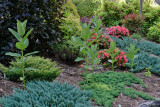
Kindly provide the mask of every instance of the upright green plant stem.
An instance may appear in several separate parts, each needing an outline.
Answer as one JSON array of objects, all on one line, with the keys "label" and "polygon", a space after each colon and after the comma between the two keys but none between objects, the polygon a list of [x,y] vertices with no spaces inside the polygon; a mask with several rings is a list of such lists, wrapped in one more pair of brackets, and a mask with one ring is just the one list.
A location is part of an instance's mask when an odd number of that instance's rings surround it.
[{"label": "upright green plant stem", "polygon": [[23,79],[24,88],[25,88],[25,84],[24,71],[24,63],[23,58],[24,60],[24,55],[23,54],[24,54],[22,49],[22,66]]}]

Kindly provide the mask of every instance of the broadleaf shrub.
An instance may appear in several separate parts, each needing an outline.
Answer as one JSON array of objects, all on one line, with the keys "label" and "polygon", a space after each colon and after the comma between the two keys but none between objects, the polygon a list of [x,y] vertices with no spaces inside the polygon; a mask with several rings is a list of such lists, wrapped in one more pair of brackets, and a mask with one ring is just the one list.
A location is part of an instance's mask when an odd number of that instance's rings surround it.
[{"label": "broadleaf shrub", "polygon": [[111,36],[115,36],[119,38],[126,37],[130,37],[129,30],[124,27],[118,26],[119,25],[115,26],[111,26],[110,28],[107,28],[108,32]]},{"label": "broadleaf shrub", "polygon": [[147,38],[154,41],[160,42],[160,22],[157,22],[155,25],[149,28],[149,32],[147,34]]},{"label": "broadleaf shrub", "polygon": [[[34,56],[28,56],[30,57],[25,57],[27,58],[24,64],[24,67],[27,68],[33,68],[36,70],[28,70],[24,72],[24,73],[26,77],[24,78],[28,81],[33,80],[44,80],[51,81],[55,79],[62,71],[61,69],[60,71],[60,67],[58,67],[56,62],[51,62],[51,60],[50,59],[46,59],[42,57],[37,56],[33,57]],[[2,70],[3,73],[6,74],[7,78],[9,78],[9,80],[15,81],[19,81],[19,79],[22,75],[22,74],[21,70],[17,69],[17,68],[21,67],[20,59],[17,59],[16,57],[15,61],[10,62],[10,65],[8,70]]]},{"label": "broadleaf shrub", "polygon": [[73,88],[75,87],[66,83],[61,84],[58,82],[51,83],[43,81],[32,81],[28,83],[27,82],[26,90],[18,89],[14,89],[14,93],[11,95],[5,95],[4,97],[0,98],[0,103],[2,106],[3,107],[32,107],[33,105],[39,107],[50,107],[48,106],[55,107],[91,107],[91,100],[90,102],[91,93],[84,91],[83,91],[78,88]]},{"label": "broadleaf shrub", "polygon": [[[90,41],[94,41],[93,44],[98,44],[99,45],[99,49],[108,49],[110,45],[111,42],[113,42],[113,41],[110,36],[107,35],[107,36],[104,36],[104,35],[99,35],[94,33],[92,35],[94,35],[88,40],[89,43]],[[97,36],[99,36],[97,37]],[[95,41],[94,40],[95,40]]]},{"label": "broadleaf shrub", "polygon": [[[126,53],[121,50],[114,58],[116,61],[115,65],[120,67],[123,66],[123,68],[128,61],[127,58],[125,54]],[[106,50],[101,50],[101,52],[100,50],[97,56],[97,57],[101,58],[101,61],[104,67],[106,68],[107,67],[108,68],[110,64],[108,61],[109,60],[111,60],[111,55],[109,53],[108,54]],[[118,48],[116,49],[112,52],[113,54],[117,52],[118,50],[119,52]]]},{"label": "broadleaf shrub", "polygon": [[125,17],[124,22],[123,23],[125,27],[129,30],[131,34],[140,32],[140,31],[142,28],[142,26],[144,22],[144,17],[143,16],[139,16],[139,14],[133,13],[131,14],[130,14],[126,16]]},{"label": "broadleaf shrub", "polygon": [[[42,52],[48,52],[48,51],[50,48],[51,47],[47,44],[50,43],[55,43],[57,40],[57,38],[62,38],[61,32],[59,28],[58,27],[60,24],[60,20],[62,15],[60,11],[64,0],[1,0],[0,3],[0,36],[1,38],[5,38],[5,40],[0,39],[0,47],[5,47],[8,43],[13,41],[13,35],[12,37],[10,32],[9,34],[8,28],[11,28],[16,29],[16,21],[17,19],[21,21],[28,20],[29,23],[27,23],[28,29],[34,28],[34,32],[32,34],[29,38],[30,44],[31,44],[28,50],[29,51],[38,50]],[[4,55],[3,52],[2,55]]]}]

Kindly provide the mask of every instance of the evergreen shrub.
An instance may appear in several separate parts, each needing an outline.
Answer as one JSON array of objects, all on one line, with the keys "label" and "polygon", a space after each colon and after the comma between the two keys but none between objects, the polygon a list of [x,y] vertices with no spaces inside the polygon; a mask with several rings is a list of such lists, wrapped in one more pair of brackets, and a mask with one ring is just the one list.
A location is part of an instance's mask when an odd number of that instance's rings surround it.
[{"label": "evergreen shrub", "polygon": [[[62,71],[62,69],[61,71],[59,67],[58,67],[56,62],[51,62],[51,60],[50,59],[46,59],[42,57],[36,56],[31,56],[27,57],[27,58],[24,64],[25,69],[26,68],[33,68],[36,70],[25,70],[25,77],[26,75],[25,79],[28,81],[33,80],[44,80],[51,81],[55,79]],[[7,78],[9,78],[9,80],[15,81],[19,81],[19,80],[22,75],[21,69],[16,69],[20,67],[21,67],[21,63],[19,63],[20,59],[16,58],[15,61],[10,62],[9,70],[8,68],[7,70],[3,68],[2,71],[5,75],[6,73]]]},{"label": "evergreen shrub", "polygon": [[51,83],[43,81],[30,81],[32,82],[28,82],[26,86],[27,89],[26,90],[18,89],[14,89],[14,93],[11,95],[5,95],[4,97],[0,98],[0,103],[2,106],[3,107],[39,107],[91,107],[91,103],[90,99],[91,93],[84,91],[83,91],[78,88],[73,88],[75,87],[66,83],[61,84],[58,82]]}]

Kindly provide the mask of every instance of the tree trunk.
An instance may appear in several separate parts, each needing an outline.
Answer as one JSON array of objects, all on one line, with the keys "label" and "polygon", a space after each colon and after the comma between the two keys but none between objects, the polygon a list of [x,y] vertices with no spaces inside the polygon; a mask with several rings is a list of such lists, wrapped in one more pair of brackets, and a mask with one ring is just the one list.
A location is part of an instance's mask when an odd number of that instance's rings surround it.
[{"label": "tree trunk", "polygon": [[143,0],[140,0],[140,16],[142,16],[142,7],[143,3],[142,5]]}]

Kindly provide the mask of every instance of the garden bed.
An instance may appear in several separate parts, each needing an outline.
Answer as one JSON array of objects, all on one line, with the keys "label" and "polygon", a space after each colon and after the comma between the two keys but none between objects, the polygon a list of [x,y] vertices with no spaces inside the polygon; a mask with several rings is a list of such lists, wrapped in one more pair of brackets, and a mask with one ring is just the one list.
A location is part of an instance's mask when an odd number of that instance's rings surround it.
[{"label": "garden bed", "polygon": [[[160,95],[160,79],[157,75],[156,77],[153,73],[151,77],[145,77],[144,74],[146,73],[142,72],[140,73],[136,73],[133,75],[135,75],[143,80],[143,81],[147,86],[147,88],[142,88],[141,86],[137,85],[136,84],[131,87],[135,89],[136,90],[141,91],[153,97],[158,98]],[[63,68],[64,70],[56,79],[56,81],[58,81],[62,83],[67,82],[70,84],[77,85],[75,86],[79,87],[79,82],[83,80],[81,73],[84,73],[84,71],[80,69],[80,66],[78,65],[74,67],[71,67],[67,65],[63,64],[59,64],[59,66]],[[135,107],[144,102],[146,101],[141,98],[139,98],[133,99],[128,96],[123,96],[125,95],[121,94],[115,99],[117,100],[113,103],[113,107],[117,107],[119,103],[123,107]],[[12,88],[19,88],[23,86],[23,85],[19,83],[13,82],[6,80],[0,80],[0,96],[3,96],[4,94],[8,94],[12,93]],[[107,72],[107,70],[102,69],[98,72]],[[126,71],[125,71],[126,73],[128,72]],[[95,104],[94,101],[93,104]],[[116,72],[118,72],[117,70]],[[121,70],[120,72],[122,72]]]}]

